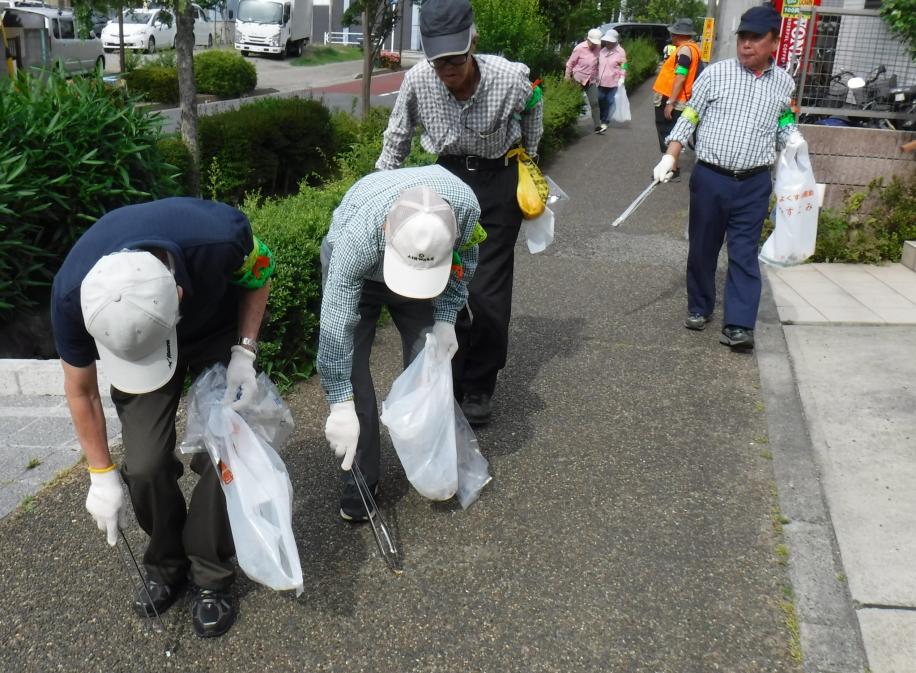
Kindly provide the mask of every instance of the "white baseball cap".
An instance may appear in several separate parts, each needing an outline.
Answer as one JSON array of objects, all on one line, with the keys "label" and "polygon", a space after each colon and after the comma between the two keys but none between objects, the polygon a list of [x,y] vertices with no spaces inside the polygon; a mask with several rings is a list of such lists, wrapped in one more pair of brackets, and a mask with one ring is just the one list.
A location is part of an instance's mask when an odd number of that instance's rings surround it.
[{"label": "white baseball cap", "polygon": [[114,387],[126,393],[137,394],[153,391],[167,383],[175,371],[178,354],[176,325],[179,319],[179,299],[175,280],[170,270],[149,251],[126,250],[102,257],[87,274],[81,285],[81,307],[86,329],[95,340],[104,372]]},{"label": "white baseball cap", "polygon": [[606,42],[616,43],[619,42],[619,35],[617,31],[613,29],[610,29],[603,35],[602,40]]},{"label": "white baseball cap", "polygon": [[593,44],[600,45],[602,39],[602,35],[601,31],[597,28],[593,28],[588,31],[587,36],[587,40]]},{"label": "white baseball cap", "polygon": [[450,273],[454,246],[457,239],[457,225],[453,209],[442,197],[429,187],[419,186],[404,190],[392,206],[385,223],[386,241],[383,269],[383,274],[386,285],[397,294],[411,298],[424,299],[438,296],[446,287]]}]

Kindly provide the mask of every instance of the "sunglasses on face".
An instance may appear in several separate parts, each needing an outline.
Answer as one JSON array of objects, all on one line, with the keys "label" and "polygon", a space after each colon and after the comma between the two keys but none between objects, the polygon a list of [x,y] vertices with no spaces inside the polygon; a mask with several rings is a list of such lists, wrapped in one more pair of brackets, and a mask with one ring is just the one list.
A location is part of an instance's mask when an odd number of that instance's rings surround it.
[{"label": "sunglasses on face", "polygon": [[467,62],[470,55],[468,51],[463,54],[461,54],[433,59],[428,61],[436,70],[441,69],[448,65],[453,66],[462,66]]}]

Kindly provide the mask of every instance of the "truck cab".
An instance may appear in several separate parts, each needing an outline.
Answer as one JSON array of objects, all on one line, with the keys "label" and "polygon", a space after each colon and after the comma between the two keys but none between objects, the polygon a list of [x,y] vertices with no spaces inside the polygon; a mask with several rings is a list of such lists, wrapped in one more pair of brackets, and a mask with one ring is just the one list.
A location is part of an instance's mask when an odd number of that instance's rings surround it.
[{"label": "truck cab", "polygon": [[235,48],[245,56],[251,53],[260,53],[274,55],[282,58],[286,55],[299,56],[310,38],[312,23],[312,0],[240,0],[235,17]]}]

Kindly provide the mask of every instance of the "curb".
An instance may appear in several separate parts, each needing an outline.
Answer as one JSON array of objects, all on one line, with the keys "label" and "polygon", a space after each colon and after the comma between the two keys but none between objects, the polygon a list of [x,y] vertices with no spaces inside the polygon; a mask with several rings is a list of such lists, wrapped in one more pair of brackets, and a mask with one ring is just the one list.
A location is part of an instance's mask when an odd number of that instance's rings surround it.
[{"label": "curb", "polygon": [[805,673],[861,673],[869,668],[861,633],[847,584],[839,579],[845,575],[832,522],[820,479],[782,324],[768,279],[764,284],[756,332],[758,369],[766,411],[768,436],[773,456],[773,469],[780,513],[790,521],[783,525],[783,535],[789,550],[789,574],[792,585]]},{"label": "curb", "polygon": [[[64,396],[64,376],[62,366],[59,359],[49,360],[14,359],[0,359],[0,399],[6,396]],[[99,388],[102,397],[108,397],[110,385],[107,378],[97,364]]]}]

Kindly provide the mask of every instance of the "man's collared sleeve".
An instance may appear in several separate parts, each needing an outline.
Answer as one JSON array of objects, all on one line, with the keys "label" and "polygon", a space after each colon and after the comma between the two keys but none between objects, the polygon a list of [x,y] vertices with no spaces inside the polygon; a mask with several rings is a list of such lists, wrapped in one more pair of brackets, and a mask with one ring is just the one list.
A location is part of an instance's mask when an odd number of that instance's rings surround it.
[{"label": "man's collared sleeve", "polygon": [[404,79],[390,116],[388,126],[384,134],[384,144],[379,158],[376,163],[376,168],[382,170],[389,170],[399,168],[410,152],[413,135],[419,119],[417,97],[409,73]]},{"label": "man's collared sleeve", "polygon": [[330,261],[321,306],[319,345],[317,363],[321,383],[329,403],[336,403],[352,399],[353,393],[351,382],[354,332],[359,319],[359,303],[361,296],[363,281],[372,266],[371,249],[374,242],[357,240],[355,236],[343,236],[336,242]]},{"label": "man's collared sleeve", "polygon": [[462,267],[460,280],[456,271],[452,271],[445,289],[434,301],[434,319],[454,324],[461,309],[465,306],[468,296],[468,286],[476,271],[479,259],[479,245],[470,242],[480,216],[480,212],[476,197],[469,191],[468,200],[463,200],[459,212],[458,224],[462,233],[455,251],[460,256]]},{"label": "man's collared sleeve", "polygon": [[520,124],[522,132],[522,140],[527,152],[530,156],[537,156],[539,144],[543,133],[543,98],[532,109],[521,112],[521,119]]},{"label": "man's collared sleeve", "polygon": [[683,146],[686,146],[688,140],[693,133],[705,113],[709,98],[711,77],[696,78],[689,103],[678,119],[671,132],[665,140],[666,145],[675,140]]}]

